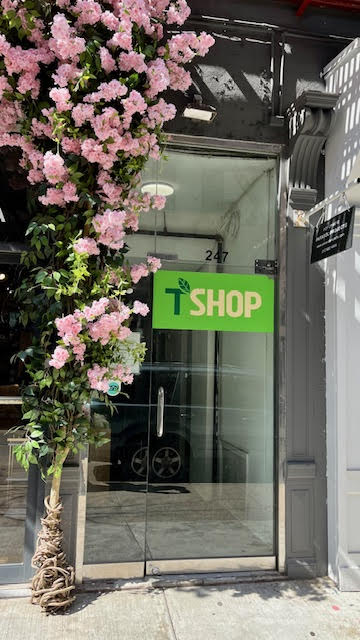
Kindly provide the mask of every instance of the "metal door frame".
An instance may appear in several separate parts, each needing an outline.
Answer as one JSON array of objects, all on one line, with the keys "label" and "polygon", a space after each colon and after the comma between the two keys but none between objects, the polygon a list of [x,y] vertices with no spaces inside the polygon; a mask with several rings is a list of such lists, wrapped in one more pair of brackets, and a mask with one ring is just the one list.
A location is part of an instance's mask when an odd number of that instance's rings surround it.
[{"label": "metal door frame", "polygon": [[[38,468],[34,465],[30,465],[27,480],[27,485],[26,508],[24,530],[23,557],[23,562],[19,563],[4,564],[0,564],[0,584],[14,584],[27,582],[33,576],[33,570],[31,566],[31,561],[35,548],[39,516],[42,510],[45,486],[41,480]],[[22,401],[21,397],[13,396],[0,396],[0,405],[4,406],[17,405],[21,405]]]},{"label": "metal door frame", "polygon": [[278,163],[278,187],[275,247],[279,263],[275,302],[275,325],[277,329],[274,335],[274,392],[275,396],[274,411],[274,447],[275,489],[274,511],[276,551],[276,556],[171,560],[158,561],[154,567],[152,561],[121,563],[93,564],[84,565],[84,555],[88,454],[86,449],[80,455],[80,468],[79,503],[77,522],[77,535],[75,567],[77,584],[86,579],[116,579],[139,578],[158,569],[163,573],[195,572],[218,572],[272,570],[276,569],[282,574],[285,570],[285,477],[284,473],[286,456],[286,319],[286,251],[287,233],[286,228],[288,177],[288,162],[283,145],[277,144],[176,134],[169,134],[168,145],[170,149],[186,148],[195,150],[231,152],[241,155],[274,157]]}]

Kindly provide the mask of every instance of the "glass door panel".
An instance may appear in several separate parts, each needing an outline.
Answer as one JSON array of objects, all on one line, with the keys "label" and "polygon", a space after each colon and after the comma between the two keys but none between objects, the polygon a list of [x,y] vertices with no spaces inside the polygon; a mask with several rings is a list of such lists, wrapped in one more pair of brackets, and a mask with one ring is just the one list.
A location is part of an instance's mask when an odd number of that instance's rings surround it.
[{"label": "glass door panel", "polygon": [[[116,408],[113,413],[101,402],[92,402],[92,420],[104,420],[105,428],[108,432],[109,442],[101,448],[90,447],[88,461],[87,505],[86,510],[84,563],[84,576],[89,578],[102,577],[134,577],[143,575],[145,558],[145,523],[146,509],[148,432],[151,328],[151,317],[134,316],[131,327],[133,333],[138,335],[138,339],[149,346],[143,365],[135,373],[134,382],[127,391],[128,397],[122,394],[112,399]],[[136,289],[136,297],[151,305],[150,280],[141,280]]]},{"label": "glass door panel", "polygon": [[[37,490],[37,473],[31,468],[29,476],[15,459],[15,446],[23,441],[24,435],[21,430],[11,431],[20,424],[22,417],[20,392],[24,377],[24,368],[20,360],[11,358],[18,352],[27,348],[31,342],[31,332],[20,324],[18,307],[14,296],[14,292],[21,278],[20,254],[11,244],[0,241],[0,418],[0,583],[23,581],[31,575],[30,561],[34,540],[34,514]],[[5,229],[11,225],[5,225]]]},{"label": "glass door panel", "polygon": [[[273,375],[273,334],[153,329],[149,474],[146,526],[147,569],[149,573],[178,571],[185,567],[206,570],[206,564],[198,561],[232,558],[233,564],[219,561],[214,567],[237,568],[239,558],[274,556],[274,478],[273,445],[274,440]],[[163,427],[159,433],[159,413],[162,409],[158,398],[164,392]],[[274,566],[272,561],[259,566]],[[173,263],[170,270],[177,269]]]}]

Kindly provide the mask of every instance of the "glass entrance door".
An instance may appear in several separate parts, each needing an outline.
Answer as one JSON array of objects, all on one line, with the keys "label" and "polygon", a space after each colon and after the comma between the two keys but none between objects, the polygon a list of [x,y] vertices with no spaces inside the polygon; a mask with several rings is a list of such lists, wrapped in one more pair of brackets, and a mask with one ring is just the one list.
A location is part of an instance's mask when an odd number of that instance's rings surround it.
[{"label": "glass entrance door", "polygon": [[[272,333],[244,333],[235,331],[177,330],[154,328],[152,337],[151,396],[146,523],[146,572],[151,574],[187,571],[275,568],[274,553],[274,480],[273,447],[274,437],[273,402],[273,370],[274,354]],[[188,282],[200,272],[188,270]],[[171,264],[171,271],[176,276],[178,266]],[[253,276],[253,287],[256,291],[256,279],[263,276]],[[241,275],[237,271],[235,280],[241,281]],[[232,271],[221,266],[221,273]],[[207,268],[206,273],[216,273],[214,269]]]},{"label": "glass entrance door", "polygon": [[[141,371],[135,372],[135,383],[128,389],[129,397],[119,396],[112,417],[104,406],[95,403],[92,410],[107,421],[109,444],[98,450],[90,450],[85,537],[84,577],[128,577],[171,572],[275,568],[274,445],[274,333],[270,331],[241,331],[220,325],[208,329],[156,327],[150,314],[145,318],[137,316],[131,328],[135,339],[147,342],[147,355]],[[255,275],[255,259],[271,260],[276,258],[275,225],[277,175],[275,159],[205,154],[183,150],[170,153],[166,165],[150,164],[144,177],[144,183],[164,182],[174,186],[174,194],[168,198],[165,211],[142,214],[140,232],[131,239],[129,257],[136,262],[154,254],[162,259],[163,271],[221,275],[264,277]],[[143,278],[133,295],[153,308],[153,282]],[[236,300],[230,297],[231,312],[236,315]],[[219,313],[215,303],[214,318]]]}]

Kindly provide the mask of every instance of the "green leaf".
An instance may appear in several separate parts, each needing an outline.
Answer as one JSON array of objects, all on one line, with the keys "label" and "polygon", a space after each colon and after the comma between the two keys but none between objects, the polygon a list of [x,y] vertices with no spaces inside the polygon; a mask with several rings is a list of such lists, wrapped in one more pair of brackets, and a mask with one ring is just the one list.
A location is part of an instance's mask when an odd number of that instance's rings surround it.
[{"label": "green leaf", "polygon": [[178,281],[179,287],[183,294],[189,294],[190,292],[190,287],[189,282],[182,278],[179,278]]},{"label": "green leaf", "polygon": [[42,431],[38,430],[39,429],[35,429],[31,431],[31,437],[34,438],[38,438],[43,436],[43,435]]}]

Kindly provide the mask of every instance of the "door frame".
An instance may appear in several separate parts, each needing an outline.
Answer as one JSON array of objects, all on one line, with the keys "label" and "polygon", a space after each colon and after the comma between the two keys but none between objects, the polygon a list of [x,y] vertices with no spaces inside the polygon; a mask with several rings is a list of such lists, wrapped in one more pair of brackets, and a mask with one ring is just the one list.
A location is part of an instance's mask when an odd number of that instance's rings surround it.
[{"label": "door frame", "polygon": [[278,178],[275,245],[278,264],[275,291],[274,375],[274,480],[274,515],[276,556],[252,558],[192,559],[156,562],[156,567],[152,567],[151,561],[122,563],[92,564],[84,564],[88,454],[87,448],[80,454],[80,462],[79,506],[77,516],[77,530],[75,560],[76,582],[80,583],[85,579],[115,579],[140,578],[159,569],[164,573],[185,572],[210,572],[274,570],[284,574],[286,553],[285,544],[285,472],[286,450],[286,348],[287,341],[286,322],[286,296],[287,284],[286,255],[287,229],[286,225],[289,161],[285,153],[285,146],[280,144],[226,139],[179,134],[168,134],[168,148],[175,150],[179,148],[197,149],[210,152],[215,151],[232,152],[252,156],[268,156],[277,160]]},{"label": "door frame", "polygon": [[[23,558],[23,562],[19,563],[0,564],[0,585],[9,584],[24,583],[31,579],[34,571],[31,565],[32,557],[35,549],[37,532],[39,524],[39,515],[42,511],[44,495],[44,484],[41,480],[38,468],[34,465],[30,465],[29,471],[27,477],[26,507],[24,527]],[[21,397],[5,396],[0,396],[0,405],[5,406],[22,404]]]}]

